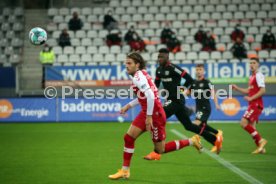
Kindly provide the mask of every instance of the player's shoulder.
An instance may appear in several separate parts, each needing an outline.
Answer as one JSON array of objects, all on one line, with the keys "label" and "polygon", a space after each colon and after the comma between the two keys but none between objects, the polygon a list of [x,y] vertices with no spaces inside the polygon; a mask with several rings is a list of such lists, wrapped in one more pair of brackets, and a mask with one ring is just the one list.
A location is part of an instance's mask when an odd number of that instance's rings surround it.
[{"label": "player's shoulder", "polygon": [[170,63],[170,66],[171,70],[172,70],[180,75],[182,74],[183,70],[180,66],[176,65],[177,64]]},{"label": "player's shoulder", "polygon": [[265,78],[265,76],[263,75],[264,74],[259,71],[257,72],[256,73],[256,77],[259,78]]},{"label": "player's shoulder", "polygon": [[141,81],[141,79],[145,79],[147,74],[146,70],[138,70],[134,75],[132,79],[134,82]]},{"label": "player's shoulder", "polygon": [[168,65],[169,67],[174,68],[181,68],[179,66],[170,62]]},{"label": "player's shoulder", "polygon": [[161,66],[158,66],[156,69],[156,71],[160,71],[161,70]]},{"label": "player's shoulder", "polygon": [[204,82],[207,83],[211,83],[210,79],[206,78],[204,78]]}]

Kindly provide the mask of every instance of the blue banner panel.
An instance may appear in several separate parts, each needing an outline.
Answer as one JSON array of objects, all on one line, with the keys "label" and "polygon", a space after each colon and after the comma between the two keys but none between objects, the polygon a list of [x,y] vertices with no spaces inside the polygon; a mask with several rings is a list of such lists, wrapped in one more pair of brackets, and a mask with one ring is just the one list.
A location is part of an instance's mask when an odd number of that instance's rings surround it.
[{"label": "blue banner panel", "polygon": [[[214,103],[212,101],[212,113],[210,117],[210,120],[229,120],[227,121],[236,120],[240,120],[247,109],[248,107],[248,102],[244,100],[244,96],[236,96],[231,99],[219,99],[219,102],[221,110],[216,110],[215,107]],[[267,96],[263,97],[264,108],[260,117],[258,118],[261,120],[276,120],[276,96]]]},{"label": "blue banner panel", "polygon": [[[90,122],[97,121],[118,121],[118,117],[122,116],[119,113],[120,109],[131,100],[127,99],[117,99],[119,98],[111,99],[83,99],[85,98],[77,99],[68,98],[66,99],[60,99],[58,105],[58,117],[59,117],[58,121],[92,121]],[[122,118],[126,121],[130,121],[133,119],[133,115],[130,110],[128,113],[121,117]]]},{"label": "blue banner panel", "polygon": [[[107,80],[129,80],[129,77],[124,66],[122,65],[113,65],[109,66],[60,66],[50,67],[46,72],[46,81],[57,81],[68,80],[72,81]],[[205,64],[205,68],[206,72],[205,76],[208,78],[242,78],[250,76],[250,71],[249,62],[245,63],[211,63]],[[261,63],[259,70],[261,72],[268,77],[276,77],[276,62],[271,62],[269,63]],[[179,66],[186,70],[193,77],[195,77],[195,64],[179,64]],[[149,74],[154,78],[157,65],[148,65],[147,68]]]},{"label": "blue banner panel", "polygon": [[0,99],[0,122],[41,122],[52,121],[50,122],[56,121],[56,99],[34,98],[10,98],[8,99]]},{"label": "blue banner panel", "polygon": [[[124,115],[119,114],[120,109],[130,101],[130,99],[83,99],[85,98],[77,99],[72,98],[60,99],[51,99],[51,100],[43,98],[11,98],[7,99],[0,99],[0,122],[49,122],[47,121],[55,122],[81,122],[85,121],[90,122],[106,122],[111,121],[115,122],[132,121],[140,111],[140,107],[139,105],[131,109]],[[212,112],[209,121],[239,121],[242,117],[247,108],[248,105],[242,96],[236,96],[230,99],[219,99],[220,110],[215,109],[213,101],[211,102],[212,106]],[[265,96],[263,98],[265,107],[260,117],[260,121],[265,120],[276,120],[276,96]],[[195,108],[195,100],[191,99],[187,99],[186,104],[188,107]],[[174,115],[167,121],[177,121]],[[195,120],[195,115],[191,116],[191,120]]]},{"label": "blue banner panel", "polygon": [[15,88],[15,74],[16,76],[15,68],[11,67],[0,67],[0,88]]}]

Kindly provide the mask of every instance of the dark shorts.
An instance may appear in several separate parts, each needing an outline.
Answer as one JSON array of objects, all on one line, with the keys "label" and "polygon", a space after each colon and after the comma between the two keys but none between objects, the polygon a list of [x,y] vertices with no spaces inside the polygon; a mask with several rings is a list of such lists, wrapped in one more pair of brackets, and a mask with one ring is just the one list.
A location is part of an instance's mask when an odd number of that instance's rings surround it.
[{"label": "dark shorts", "polygon": [[207,123],[209,117],[211,113],[211,110],[207,108],[208,109],[197,109],[196,112],[196,120],[200,120],[199,121]]}]

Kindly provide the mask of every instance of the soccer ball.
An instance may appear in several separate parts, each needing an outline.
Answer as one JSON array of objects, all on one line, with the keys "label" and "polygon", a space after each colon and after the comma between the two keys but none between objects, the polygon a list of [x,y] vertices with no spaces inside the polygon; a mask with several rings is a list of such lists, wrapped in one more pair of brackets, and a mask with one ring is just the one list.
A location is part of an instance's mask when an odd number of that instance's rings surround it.
[{"label": "soccer ball", "polygon": [[31,29],[29,33],[29,39],[32,44],[36,45],[40,45],[44,44],[47,40],[47,32],[43,29],[39,27],[34,27],[36,28]]}]

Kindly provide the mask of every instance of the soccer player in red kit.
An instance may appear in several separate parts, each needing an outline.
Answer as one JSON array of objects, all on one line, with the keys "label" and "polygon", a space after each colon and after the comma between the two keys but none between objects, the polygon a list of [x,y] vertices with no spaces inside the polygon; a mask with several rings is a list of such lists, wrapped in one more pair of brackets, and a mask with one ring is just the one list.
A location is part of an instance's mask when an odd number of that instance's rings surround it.
[{"label": "soccer player in red kit", "polygon": [[236,85],[232,85],[233,89],[238,91],[244,94],[248,94],[244,98],[249,104],[248,108],[243,116],[240,123],[244,130],[248,132],[253,138],[258,148],[254,151],[252,153],[254,154],[265,153],[265,148],[263,147],[267,144],[267,140],[263,139],[259,133],[256,128],[256,122],[258,122],[258,119],[261,114],[264,107],[262,97],[265,93],[265,79],[264,75],[260,72],[258,70],[259,66],[259,62],[258,58],[251,58],[250,61],[250,69],[252,73],[252,74],[249,79],[249,87],[247,88],[241,88]]},{"label": "soccer player in red kit", "polygon": [[123,114],[127,111],[132,107],[139,104],[141,105],[141,110],[130,126],[130,127],[124,137],[123,163],[122,167],[117,173],[107,176],[111,179],[130,178],[130,169],[129,169],[132,156],[134,152],[134,144],[136,139],[142,134],[146,131],[150,131],[152,135],[152,140],[154,144],[155,151],[160,154],[169,152],[179,150],[187,146],[193,145],[196,149],[200,150],[201,148],[200,139],[198,135],[196,135],[189,139],[185,140],[177,140],[165,143],[166,135],[165,127],[166,123],[166,116],[163,108],[161,102],[158,97],[158,91],[152,79],[149,75],[145,69],[145,62],[141,55],[135,52],[128,54],[125,63],[127,72],[132,78],[133,85],[132,86],[133,91],[137,94],[137,98],[133,100],[122,108],[120,112]]}]

